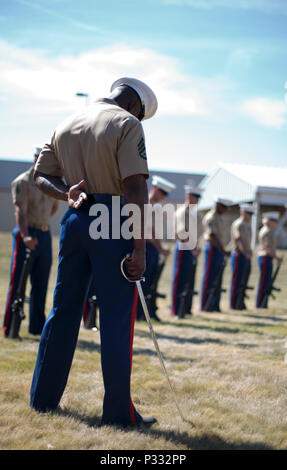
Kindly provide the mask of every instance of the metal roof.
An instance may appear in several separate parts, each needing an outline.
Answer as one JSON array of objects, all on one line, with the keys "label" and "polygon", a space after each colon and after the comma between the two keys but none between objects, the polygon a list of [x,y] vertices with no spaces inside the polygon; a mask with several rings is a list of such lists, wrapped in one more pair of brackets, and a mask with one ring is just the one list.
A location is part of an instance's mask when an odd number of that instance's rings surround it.
[{"label": "metal roof", "polygon": [[287,189],[287,168],[282,167],[262,166],[246,164],[241,164],[225,163],[221,162],[217,165],[239,178],[248,183],[254,187],[285,188]]},{"label": "metal roof", "polygon": [[255,200],[256,194],[260,194],[261,203],[281,205],[287,200],[287,168],[226,163],[219,162],[217,168],[213,171],[201,181],[200,185],[205,191],[199,205],[200,210],[212,207],[214,203],[214,198],[217,196],[224,198],[230,199],[236,204],[243,202],[251,202]]}]

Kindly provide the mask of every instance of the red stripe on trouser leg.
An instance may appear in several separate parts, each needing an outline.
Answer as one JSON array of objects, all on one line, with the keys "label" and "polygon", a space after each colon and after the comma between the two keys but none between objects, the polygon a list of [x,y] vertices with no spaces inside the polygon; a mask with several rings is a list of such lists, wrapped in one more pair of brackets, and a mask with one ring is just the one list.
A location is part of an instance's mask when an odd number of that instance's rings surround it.
[{"label": "red stripe on trouser leg", "polygon": [[9,295],[6,308],[4,319],[4,324],[3,328],[5,336],[7,336],[7,329],[9,322],[11,311],[12,294],[14,289],[15,276],[16,268],[17,256],[18,254],[21,237],[20,231],[19,231],[16,237],[16,244],[14,252],[13,262],[12,267],[10,284],[9,289]]},{"label": "red stripe on trouser leg", "polygon": [[207,293],[208,282],[209,278],[211,265],[212,261],[213,253],[213,245],[211,245],[208,257],[207,266],[205,276],[204,287],[203,291],[202,304],[202,309],[204,309],[205,308]]},{"label": "red stripe on trouser leg", "polygon": [[259,290],[258,301],[258,305],[260,308],[260,306],[262,299],[263,288],[265,280],[267,267],[267,256],[265,256],[264,259],[262,268],[262,272],[260,284]]},{"label": "red stripe on trouser leg", "polygon": [[88,302],[89,301],[85,300],[83,314],[83,318],[84,324],[85,326],[87,321],[88,315]]},{"label": "red stripe on trouser leg", "polygon": [[233,277],[232,289],[231,304],[231,308],[235,308],[235,297],[236,287],[238,276],[239,265],[240,253],[239,251],[236,252],[235,265]]},{"label": "red stripe on trouser leg", "polygon": [[[130,373],[131,375],[132,367],[132,362],[133,348],[134,328],[135,321],[137,309],[138,297],[137,287],[135,284],[134,289],[134,296],[132,310],[131,315],[130,336]],[[130,415],[131,423],[135,423],[136,419],[134,407],[132,401],[131,397],[130,399]]]},{"label": "red stripe on trouser leg", "polygon": [[182,259],[183,250],[178,249],[178,254],[177,263],[176,274],[174,284],[173,298],[172,309],[172,315],[175,316],[176,314],[176,299],[178,287],[179,278],[181,265]]}]

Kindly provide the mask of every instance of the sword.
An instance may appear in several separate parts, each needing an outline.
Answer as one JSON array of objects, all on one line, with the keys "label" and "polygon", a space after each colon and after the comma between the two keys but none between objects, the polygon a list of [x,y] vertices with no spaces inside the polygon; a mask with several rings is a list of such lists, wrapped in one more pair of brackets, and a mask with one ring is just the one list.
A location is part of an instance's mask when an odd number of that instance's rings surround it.
[{"label": "sword", "polygon": [[121,263],[121,271],[124,278],[129,282],[135,282],[137,287],[138,292],[141,302],[143,309],[150,331],[156,351],[163,371],[168,383],[171,392],[174,398],[174,401],[180,416],[184,422],[188,422],[184,417],[182,412],[179,406],[176,395],[175,390],[171,382],[165,366],[164,362],[154,331],[148,310],[142,288],[141,282],[145,282],[145,278],[143,277],[135,281],[129,279],[124,269],[124,264],[126,260],[131,256],[128,253],[123,259]]}]

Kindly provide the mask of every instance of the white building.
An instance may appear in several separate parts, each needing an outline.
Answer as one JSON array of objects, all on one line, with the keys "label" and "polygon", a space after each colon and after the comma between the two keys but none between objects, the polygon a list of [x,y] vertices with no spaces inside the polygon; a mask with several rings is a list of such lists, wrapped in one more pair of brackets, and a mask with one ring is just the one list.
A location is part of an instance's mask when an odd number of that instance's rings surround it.
[{"label": "white building", "polygon": [[[229,212],[229,224],[239,215],[239,204],[245,202],[255,204],[257,209],[253,219],[253,246],[255,245],[257,236],[261,223],[262,212],[274,210],[279,211],[281,215],[285,214],[285,206],[287,202],[287,168],[224,163],[218,163],[218,167],[202,180],[200,184],[205,190],[199,206],[200,210],[205,211],[211,208],[214,204],[214,197],[218,196],[232,200],[234,204]],[[280,225],[280,233],[278,230],[278,247],[287,248],[287,227],[283,223],[285,216]]]}]

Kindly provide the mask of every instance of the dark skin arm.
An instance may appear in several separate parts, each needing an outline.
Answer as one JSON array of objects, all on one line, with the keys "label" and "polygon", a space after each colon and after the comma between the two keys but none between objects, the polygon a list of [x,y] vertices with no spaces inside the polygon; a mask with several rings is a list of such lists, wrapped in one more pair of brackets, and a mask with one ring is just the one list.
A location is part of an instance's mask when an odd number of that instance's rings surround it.
[{"label": "dark skin arm", "polygon": [[131,280],[137,280],[145,273],[145,268],[146,244],[144,238],[144,205],[148,203],[148,191],[145,177],[142,175],[134,175],[127,178],[123,181],[124,191],[124,204],[134,204],[138,206],[141,212],[141,239],[134,239],[134,248],[130,258],[127,260],[126,265],[127,272]]},{"label": "dark skin arm", "polygon": [[16,203],[15,206],[15,213],[16,223],[19,228],[22,239],[25,246],[31,250],[34,250],[38,242],[36,238],[32,238],[29,234],[28,229],[27,204],[23,203]]},{"label": "dark skin arm", "polygon": [[87,194],[82,190],[85,184],[84,179],[77,184],[70,187],[67,186],[60,177],[47,175],[41,172],[35,171],[34,175],[34,179],[37,186],[41,191],[50,196],[56,199],[60,200],[67,201],[71,207],[78,209],[87,198]]}]

